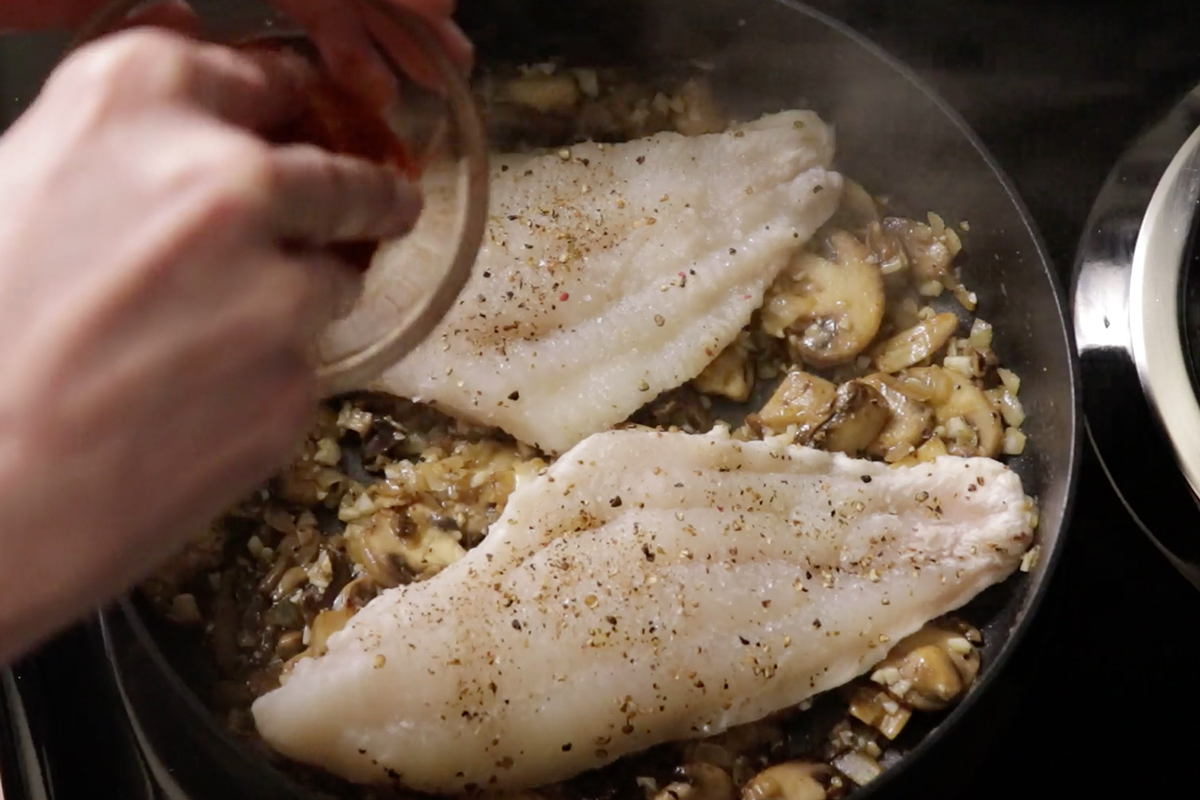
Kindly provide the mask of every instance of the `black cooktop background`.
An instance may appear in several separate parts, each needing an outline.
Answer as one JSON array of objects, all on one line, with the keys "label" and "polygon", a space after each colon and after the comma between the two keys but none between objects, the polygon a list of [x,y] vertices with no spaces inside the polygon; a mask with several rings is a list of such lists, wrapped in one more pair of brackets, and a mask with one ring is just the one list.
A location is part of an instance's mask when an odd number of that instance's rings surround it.
[{"label": "black cooktop background", "polygon": [[[890,797],[954,798],[1051,797],[1100,787],[1103,796],[1192,786],[1189,761],[1200,742],[1200,693],[1190,681],[1196,650],[1194,631],[1200,622],[1200,593],[1185,583],[1130,522],[1088,449],[1066,552],[1039,615],[1004,674],[943,749],[904,776]],[[1077,240],[1095,194],[1126,143],[1200,80],[1200,4],[1127,3],[931,0],[881,3],[876,0],[816,0],[813,4],[854,26],[914,68],[966,117],[1014,181],[1034,215],[1066,285]],[[82,634],[77,630],[56,641],[28,664],[52,691],[53,703],[35,712],[53,733],[43,749],[69,767],[56,778],[58,800],[123,796],[116,788],[125,773],[100,685],[88,674]],[[1146,464],[1145,469],[1172,469],[1170,464]]]}]

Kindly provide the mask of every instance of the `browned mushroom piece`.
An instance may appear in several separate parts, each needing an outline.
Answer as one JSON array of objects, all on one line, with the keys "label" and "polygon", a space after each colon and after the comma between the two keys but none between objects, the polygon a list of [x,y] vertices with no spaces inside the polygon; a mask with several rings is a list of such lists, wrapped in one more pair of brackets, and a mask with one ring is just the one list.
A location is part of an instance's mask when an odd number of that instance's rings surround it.
[{"label": "browned mushroom piece", "polygon": [[954,390],[946,401],[935,407],[936,418],[945,430],[944,437],[948,453],[960,456],[972,456],[995,457],[1000,451],[1004,442],[1004,429],[1000,414],[984,392],[964,377],[955,384]]},{"label": "browned mushroom piece", "polygon": [[947,343],[960,322],[955,314],[947,312],[933,315],[906,330],[899,333],[882,343],[877,349],[874,360],[875,367],[879,372],[894,373],[917,364],[931,357]]},{"label": "browned mushroom piece", "polygon": [[909,257],[900,240],[897,236],[885,229],[879,221],[872,221],[867,225],[865,239],[867,245],[875,257],[882,275],[887,279],[892,276],[899,278],[905,278],[910,267]]},{"label": "browned mushroom piece", "polygon": [[911,717],[912,710],[901,703],[884,689],[876,685],[865,683],[853,685],[848,691],[849,713],[853,717],[877,730],[890,740],[895,739],[903,729]]},{"label": "browned mushroom piece", "polygon": [[906,704],[918,710],[933,711],[944,709],[959,699],[974,682],[980,667],[980,655],[966,632],[931,624],[897,643],[872,674],[871,680],[883,686]]},{"label": "browned mushroom piece", "polygon": [[750,416],[747,421],[756,430],[779,434],[796,425],[798,441],[808,441],[819,426],[823,424],[833,414],[838,388],[831,382],[802,371],[792,371],[787,374],[775,392],[759,412]]},{"label": "browned mushroom piece", "polygon": [[955,389],[956,379],[939,366],[929,367],[915,367],[902,370],[894,375],[895,386],[907,396],[914,400],[936,406],[946,402]]},{"label": "browned mushroom piece", "polygon": [[828,451],[840,452],[853,457],[863,453],[879,436],[889,421],[891,414],[885,401],[877,389],[856,379],[838,386],[831,416],[815,430],[811,440],[812,444]]},{"label": "browned mushroom piece", "polygon": [[276,656],[282,660],[286,661],[303,652],[306,646],[303,640],[303,631],[293,630],[284,633],[280,636],[276,645]]},{"label": "browned mushroom piece", "polygon": [[743,787],[740,800],[825,800],[827,793],[827,781],[832,775],[832,770],[828,765],[809,762],[794,761],[775,765],[759,773]]},{"label": "browned mushroom piece", "polygon": [[749,399],[755,380],[755,365],[749,350],[747,337],[742,336],[722,351],[692,382],[693,387],[701,393],[726,397],[737,402],[744,402]]},{"label": "browned mushroom piece", "polygon": [[911,275],[913,283],[925,294],[936,294],[941,290],[933,288],[932,284],[953,288],[959,284],[952,270],[953,259],[961,249],[961,242],[953,231],[939,224],[937,230],[932,226],[909,219],[889,217],[882,220],[882,230],[899,239],[911,264]]},{"label": "browned mushroom piece", "polygon": [[736,800],[736,789],[729,773],[719,767],[706,763],[692,763],[678,767],[675,772],[678,779],[667,785],[655,795],[655,800]]},{"label": "browned mushroom piece", "polygon": [[580,88],[573,76],[568,73],[555,73],[532,72],[509,80],[501,86],[499,95],[502,99],[519,106],[530,108],[542,113],[554,113],[563,114],[570,113],[577,105],[581,96]]},{"label": "browned mushroom piece", "polygon": [[830,260],[807,250],[798,254],[788,270],[768,291],[761,314],[763,330],[771,336],[786,339],[793,357],[815,367],[833,366],[851,361],[866,349],[877,333],[882,322],[885,304],[884,286],[878,267],[869,261],[871,254],[865,245],[848,232],[836,229],[829,237]]},{"label": "browned mushroom piece", "polygon": [[364,575],[351,580],[343,586],[333,601],[331,606],[332,610],[350,609],[354,611],[359,610],[378,594],[379,587],[368,577]]},{"label": "browned mushroom piece", "polygon": [[913,453],[929,435],[933,425],[934,413],[928,404],[913,399],[903,391],[896,379],[888,375],[877,373],[858,379],[863,383],[872,387],[879,392],[890,412],[889,420],[878,436],[867,449],[868,454],[893,463]]},{"label": "browned mushroom piece", "polygon": [[[345,607],[341,609],[327,609],[319,612],[309,625],[306,648],[286,659],[281,671],[280,680],[285,682],[295,664],[304,658],[317,657],[324,655],[328,638],[343,628],[358,609]],[[301,643],[305,642],[302,634]]]}]

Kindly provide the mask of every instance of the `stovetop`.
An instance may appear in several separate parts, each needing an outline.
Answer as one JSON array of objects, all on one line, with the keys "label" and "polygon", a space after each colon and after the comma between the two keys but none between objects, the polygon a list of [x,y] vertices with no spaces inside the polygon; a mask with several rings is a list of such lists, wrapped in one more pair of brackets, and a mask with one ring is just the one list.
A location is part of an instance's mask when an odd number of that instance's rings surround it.
[{"label": "stovetop", "polygon": [[[1108,797],[1133,788],[1144,793],[1153,779],[1180,786],[1191,777],[1173,766],[1190,757],[1199,741],[1200,692],[1193,691],[1184,673],[1194,663],[1191,631],[1200,619],[1200,594],[1181,579],[1129,520],[1088,448],[1072,527],[1064,554],[1041,610],[1003,675],[942,750],[909,772],[895,786],[894,797],[963,798],[1065,795],[1099,783]],[[1015,182],[1035,218],[1066,286],[1077,241],[1095,194],[1126,143],[1200,80],[1199,4],[1129,3],[1116,7],[1059,0],[992,0],[986,2],[826,0],[811,3],[861,30],[914,68],[968,120]],[[93,666],[86,629],[78,628],[59,638],[16,668],[17,681],[42,686],[43,705],[26,709],[30,723],[41,729],[40,754],[54,770],[53,798],[136,797],[143,780],[123,744],[105,686]],[[35,798],[7,771],[2,778],[6,800]],[[1147,464],[1146,469],[1173,470],[1172,464]]]}]

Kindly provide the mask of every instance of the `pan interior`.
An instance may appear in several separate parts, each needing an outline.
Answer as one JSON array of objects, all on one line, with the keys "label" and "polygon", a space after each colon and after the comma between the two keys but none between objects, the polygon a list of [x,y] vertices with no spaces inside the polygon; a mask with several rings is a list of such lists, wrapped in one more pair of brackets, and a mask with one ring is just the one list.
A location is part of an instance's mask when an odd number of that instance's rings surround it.
[{"label": "pan interior", "polygon": [[[631,65],[651,76],[698,69],[708,76],[717,94],[737,117],[748,118],[785,108],[810,107],[836,126],[840,169],[865,186],[888,195],[898,211],[919,218],[932,209],[949,221],[968,221],[962,279],[979,297],[978,315],[995,326],[998,356],[1024,379],[1020,394],[1027,413],[1028,453],[1010,462],[1040,506],[1039,543],[1042,557],[1029,574],[1019,574],[976,599],[963,614],[984,631],[983,673],[972,694],[985,690],[1033,608],[1054,560],[1070,497],[1077,445],[1074,363],[1057,284],[1029,218],[1007,182],[957,118],[901,68],[814,13],[777,1],[710,0],[697,14],[695,0],[578,0],[568,6],[544,0],[461,2],[460,22],[476,43],[479,61],[530,63],[565,57],[578,66]],[[142,632],[111,652],[117,664],[140,657],[138,672],[125,680],[137,715],[154,717],[159,711],[152,697],[176,691],[204,694],[217,675],[196,638],[157,621],[137,606],[125,606],[126,614],[110,615],[108,625],[130,625]],[[198,714],[204,719],[161,728],[169,736],[199,737],[228,758],[262,763],[231,740],[192,697],[170,713]],[[970,706],[970,697],[949,715],[933,716],[903,744],[908,750],[926,750]],[[254,781],[268,780],[284,796],[311,796],[279,775],[244,765]],[[896,766],[857,796],[885,787]],[[138,648],[162,651],[148,662]],[[179,774],[202,768],[183,764]]]}]

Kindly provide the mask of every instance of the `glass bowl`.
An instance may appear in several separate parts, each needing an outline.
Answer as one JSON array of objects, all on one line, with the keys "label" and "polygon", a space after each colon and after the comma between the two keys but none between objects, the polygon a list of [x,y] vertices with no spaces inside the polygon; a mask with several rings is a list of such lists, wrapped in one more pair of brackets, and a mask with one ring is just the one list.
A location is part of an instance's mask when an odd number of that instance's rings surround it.
[{"label": "glass bowl", "polygon": [[[356,0],[392,28],[384,36],[371,36],[372,45],[396,81],[400,106],[383,114],[404,148],[408,162],[419,165],[424,207],[416,229],[406,237],[380,242],[364,273],[362,295],[350,313],[327,328],[316,344],[316,370],[322,393],[329,396],[361,388],[420,344],[450,308],[467,281],[482,241],[487,218],[488,168],[485,134],[468,83],[446,54],[433,31],[422,19],[383,0]],[[278,9],[261,0],[191,0],[205,40],[229,44],[265,39],[305,41],[306,33]],[[145,0],[117,0],[104,6],[78,30],[68,51],[119,27],[134,14],[154,4]],[[412,42],[439,77],[437,88],[418,82],[396,65],[396,59],[378,42],[379,38]]]}]

